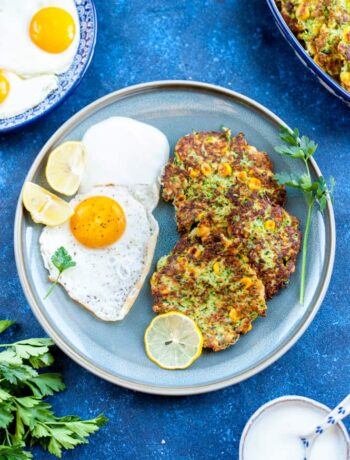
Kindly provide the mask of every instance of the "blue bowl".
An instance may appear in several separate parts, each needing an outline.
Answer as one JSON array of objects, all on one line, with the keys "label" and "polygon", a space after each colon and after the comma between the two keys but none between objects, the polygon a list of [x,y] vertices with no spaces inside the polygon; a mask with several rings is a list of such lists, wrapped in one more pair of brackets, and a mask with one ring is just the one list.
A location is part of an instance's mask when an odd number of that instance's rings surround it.
[{"label": "blue bowl", "polygon": [[79,19],[80,29],[80,39],[79,46],[73,61],[69,69],[64,73],[58,75],[58,88],[50,94],[38,105],[16,116],[0,120],[0,133],[6,132],[23,127],[39,119],[50,112],[67,98],[79,84],[88,68],[92,58],[95,46],[97,34],[97,19],[96,12],[93,0],[74,0],[76,6]]},{"label": "blue bowl", "polygon": [[323,86],[327,88],[327,90],[339,98],[348,105],[350,105],[350,93],[344,89],[341,85],[318,66],[304,48],[295,36],[288,26],[280,12],[274,0],[267,0],[267,3],[272,13],[276,23],[280,31],[288,43],[291,45],[299,59],[313,72]]}]

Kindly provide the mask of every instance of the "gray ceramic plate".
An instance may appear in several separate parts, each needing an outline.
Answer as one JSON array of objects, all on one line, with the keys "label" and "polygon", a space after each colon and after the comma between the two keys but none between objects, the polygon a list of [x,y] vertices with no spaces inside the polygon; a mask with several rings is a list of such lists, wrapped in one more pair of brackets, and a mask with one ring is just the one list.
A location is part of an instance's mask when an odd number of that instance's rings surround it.
[{"label": "gray ceramic plate", "polygon": [[[323,216],[315,212],[311,231],[305,306],[298,305],[300,261],[295,275],[291,278],[290,285],[269,302],[268,318],[255,321],[253,332],[242,338],[234,347],[219,353],[205,352],[189,369],[182,371],[168,371],[160,369],[145,356],[142,334],[153,317],[151,296],[148,279],[128,316],[120,323],[102,323],[70,299],[59,286],[44,303],[43,298],[49,284],[39,251],[38,240],[41,230],[22,209],[21,201],[18,202],[15,226],[15,248],[17,267],[24,291],[34,313],[44,328],[62,350],[78,363],[97,375],[114,383],[133,389],[156,394],[180,395],[206,392],[237,383],[261,371],[282,356],[304,332],[314,317],[325,294],[332,272],[335,242],[335,227],[332,207],[329,203]],[[271,154],[276,171],[301,171],[302,165],[279,156],[272,151],[278,142],[278,128],[283,122],[262,106],[244,96],[216,86],[193,82],[171,81],[144,84],[118,91],[91,104],[69,120],[56,132],[39,153],[30,170],[26,179],[45,185],[44,171],[48,152],[55,146],[68,139],[80,139],[88,127],[112,115],[132,117],[155,126],[166,134],[172,147],[178,138],[194,130],[217,130],[223,125],[232,128],[233,132],[244,131],[250,143]],[[154,213],[161,227],[154,262],[171,249],[178,237],[172,205],[161,202]],[[306,200],[298,193],[289,191],[287,209],[305,223]],[[310,168],[315,178],[321,173],[313,161]]]}]

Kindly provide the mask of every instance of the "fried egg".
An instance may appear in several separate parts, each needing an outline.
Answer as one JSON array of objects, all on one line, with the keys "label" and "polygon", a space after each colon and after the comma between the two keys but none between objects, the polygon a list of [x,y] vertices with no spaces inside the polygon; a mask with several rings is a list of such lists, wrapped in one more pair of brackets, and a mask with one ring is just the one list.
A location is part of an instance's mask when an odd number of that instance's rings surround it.
[{"label": "fried egg", "polygon": [[73,0],[0,0],[0,68],[6,69],[13,72],[22,77],[34,76],[44,74],[59,74],[65,72],[70,66],[73,60],[79,44],[79,20]]},{"label": "fried egg", "polygon": [[48,95],[58,87],[58,81],[56,76],[52,75],[43,75],[27,79],[23,79],[11,72],[3,70],[0,70],[0,119],[8,118],[22,113],[29,109],[34,107],[44,100]]},{"label": "fried egg", "polygon": [[153,194],[154,206],[158,203],[159,195],[159,178],[169,157],[169,144],[165,135],[158,129],[148,124],[126,117],[111,117],[94,125],[88,129],[82,139],[86,152],[86,165],[79,191],[83,193],[88,192],[93,186],[110,184],[127,186],[132,188],[136,185],[144,185],[144,195],[148,186],[148,194]]},{"label": "fried egg", "polygon": [[94,187],[89,193],[76,195],[70,202],[76,212],[70,221],[60,226],[43,228],[40,238],[40,250],[51,281],[55,280],[58,275],[58,271],[51,261],[51,257],[59,247],[63,246],[77,264],[63,272],[59,281],[70,297],[82,305],[103,321],[115,321],[123,319],[135,301],[147,275],[152,260],[158,232],[158,224],[142,203],[136,199],[132,192],[127,187],[119,186]]}]

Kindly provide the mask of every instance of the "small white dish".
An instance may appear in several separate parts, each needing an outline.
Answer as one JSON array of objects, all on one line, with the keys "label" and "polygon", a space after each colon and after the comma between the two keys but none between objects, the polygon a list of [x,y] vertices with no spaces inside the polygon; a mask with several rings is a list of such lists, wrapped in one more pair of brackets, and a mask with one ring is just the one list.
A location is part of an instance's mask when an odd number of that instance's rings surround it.
[{"label": "small white dish", "polygon": [[[271,431],[268,433],[269,428],[267,424],[271,421],[272,411],[275,411],[275,416],[281,413],[281,409],[288,410],[288,406],[292,409],[298,408],[300,410],[310,410],[313,414],[318,412],[321,419],[330,412],[330,408],[318,402],[308,398],[299,396],[285,396],[273,400],[260,407],[252,416],[248,421],[243,431],[240,442],[239,455],[239,460],[251,460],[253,457],[261,459],[266,458],[262,452],[260,443],[258,438],[259,432],[264,431],[260,428],[266,424],[266,443],[271,452],[271,458],[277,458],[278,441],[275,445],[271,439],[272,437]],[[339,448],[335,454],[327,459],[332,460],[350,460],[350,439],[344,423],[340,422],[331,429],[337,430],[331,437],[337,437],[337,444]],[[259,456],[255,455],[251,455],[253,442],[255,449],[259,451]],[[300,451],[303,452],[302,445],[296,432],[295,437],[296,443],[300,441]],[[300,427],[301,435],[304,428],[301,420]],[[282,443],[287,446],[288,439],[284,438]],[[288,423],[292,425],[292,421],[288,419]],[[279,458],[284,459],[283,455]],[[301,455],[300,460],[303,460]],[[291,434],[293,430],[291,427]]]}]

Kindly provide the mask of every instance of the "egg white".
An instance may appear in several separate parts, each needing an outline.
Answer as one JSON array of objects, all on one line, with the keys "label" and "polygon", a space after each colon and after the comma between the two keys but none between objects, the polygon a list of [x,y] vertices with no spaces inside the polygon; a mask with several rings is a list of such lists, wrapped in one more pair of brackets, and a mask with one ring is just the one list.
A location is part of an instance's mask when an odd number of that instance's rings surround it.
[{"label": "egg white", "polygon": [[36,106],[41,102],[53,91],[58,88],[58,80],[56,76],[52,75],[44,75],[26,79],[22,79],[12,72],[2,71],[2,72],[8,81],[10,86],[9,93],[5,100],[0,105],[0,119],[8,118],[23,113],[27,110]]},{"label": "egg white", "polygon": [[75,267],[70,268],[61,275],[60,282],[67,292],[69,296],[85,307],[99,318],[105,321],[117,321],[123,319],[135,301],[148,273],[153,256],[158,233],[158,224],[148,211],[132,194],[126,187],[118,186],[107,186],[95,188],[86,194],[77,195],[70,201],[73,207],[88,197],[101,195],[111,197],[121,205],[126,215],[126,228],[121,238],[113,244],[105,248],[91,249],[80,244],[71,232],[69,222],[57,227],[44,227],[40,237],[40,250],[51,281],[55,280],[58,274],[58,269],[52,263],[51,258],[55,251],[62,246],[66,249],[76,263]]},{"label": "egg white", "polygon": [[[9,70],[14,72],[18,75],[24,77],[45,74],[59,74],[65,72],[70,66],[74,58],[79,44],[80,36],[79,20],[76,8],[73,0],[0,0],[0,68]],[[49,6],[55,6],[64,9],[70,13],[74,20],[76,28],[76,33],[73,42],[68,49],[61,53],[56,54],[46,52],[33,43],[29,34],[29,27],[33,16],[41,9]]]},{"label": "egg white", "polygon": [[82,140],[86,150],[86,165],[80,186],[79,191],[83,193],[87,192],[94,186],[104,184],[114,184],[130,186],[141,184],[151,187],[155,185],[158,189],[158,197],[154,204],[158,202],[160,184],[159,179],[169,155],[170,147],[166,136],[158,129],[151,125],[126,117],[110,117],[90,127],[84,135]]}]

